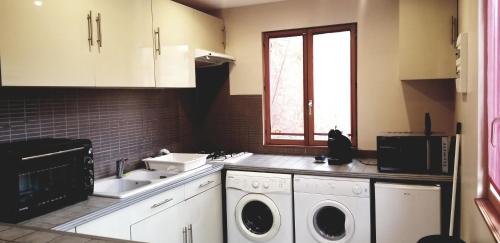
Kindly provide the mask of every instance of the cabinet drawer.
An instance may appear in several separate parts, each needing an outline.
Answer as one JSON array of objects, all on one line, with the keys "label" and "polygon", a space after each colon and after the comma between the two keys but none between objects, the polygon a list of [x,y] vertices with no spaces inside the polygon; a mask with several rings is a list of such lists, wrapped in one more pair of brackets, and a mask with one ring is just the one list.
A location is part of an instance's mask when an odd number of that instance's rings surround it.
[{"label": "cabinet drawer", "polygon": [[184,199],[184,187],[180,186],[180,187],[175,188],[144,200],[130,207],[134,209],[134,214],[140,215],[140,220],[150,216],[173,206],[183,201]]},{"label": "cabinet drawer", "polygon": [[218,185],[220,185],[221,181],[221,172],[217,172],[212,174],[196,180],[189,183],[185,185],[185,198],[187,199],[205,191]]}]

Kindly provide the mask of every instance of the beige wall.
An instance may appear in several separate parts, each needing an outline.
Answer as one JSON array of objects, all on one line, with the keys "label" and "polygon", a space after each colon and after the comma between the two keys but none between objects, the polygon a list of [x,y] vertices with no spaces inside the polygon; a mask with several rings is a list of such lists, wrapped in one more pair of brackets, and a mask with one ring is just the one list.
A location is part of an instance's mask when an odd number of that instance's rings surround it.
[{"label": "beige wall", "polygon": [[461,223],[462,238],[467,242],[479,243],[488,242],[495,242],[491,234],[488,230],[473,200],[481,193],[477,185],[481,184],[481,172],[478,160],[481,161],[478,146],[478,114],[480,110],[481,102],[478,101],[483,98],[480,95],[484,80],[482,70],[482,63],[477,64],[482,58],[482,46],[477,44],[482,43],[482,39],[478,40],[478,36],[483,35],[478,30],[480,11],[479,0],[459,0],[459,31],[469,33],[469,81],[468,86],[470,90],[467,95],[457,95],[456,106],[456,120],[462,122],[463,126],[463,139],[461,157],[462,155],[462,178],[461,182],[462,190],[462,205],[461,209],[462,219]]},{"label": "beige wall", "polygon": [[230,91],[232,95],[262,94],[263,81],[262,66],[262,49],[261,32],[266,31],[354,22],[358,23],[358,137],[360,149],[372,150],[376,148],[376,134],[388,131],[422,131],[424,112],[430,111],[433,119],[433,130],[439,131],[452,132],[454,108],[454,94],[452,81],[399,81],[398,45],[398,0],[290,0],[285,2],[224,10],[221,14],[226,24],[226,52],[238,59],[230,72]]}]

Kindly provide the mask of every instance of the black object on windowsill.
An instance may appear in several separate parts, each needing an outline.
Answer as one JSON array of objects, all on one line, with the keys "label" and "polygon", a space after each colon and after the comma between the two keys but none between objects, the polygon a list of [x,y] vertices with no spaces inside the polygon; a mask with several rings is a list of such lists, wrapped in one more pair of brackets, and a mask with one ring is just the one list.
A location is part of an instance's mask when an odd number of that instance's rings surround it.
[{"label": "black object on windowsill", "polygon": [[347,164],[352,162],[352,144],[348,137],[344,136],[341,131],[336,129],[331,129],[328,134],[328,146],[329,150],[328,161],[329,165],[338,165]]}]

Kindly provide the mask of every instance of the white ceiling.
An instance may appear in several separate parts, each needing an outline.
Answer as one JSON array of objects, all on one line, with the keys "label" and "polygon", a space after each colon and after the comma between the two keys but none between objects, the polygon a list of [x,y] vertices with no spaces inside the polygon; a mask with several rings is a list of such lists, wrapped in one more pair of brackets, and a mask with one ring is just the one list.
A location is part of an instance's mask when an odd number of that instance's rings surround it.
[{"label": "white ceiling", "polygon": [[229,8],[240,7],[245,6],[262,4],[274,2],[287,1],[285,0],[173,0],[175,1],[194,8],[206,10],[215,10]]}]

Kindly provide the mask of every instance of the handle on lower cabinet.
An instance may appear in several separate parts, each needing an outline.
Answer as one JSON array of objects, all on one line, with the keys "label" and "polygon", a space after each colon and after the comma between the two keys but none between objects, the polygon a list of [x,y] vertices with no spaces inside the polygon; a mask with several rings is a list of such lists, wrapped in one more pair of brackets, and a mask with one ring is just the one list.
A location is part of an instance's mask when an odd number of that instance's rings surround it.
[{"label": "handle on lower cabinet", "polygon": [[183,227],[183,243],[188,243],[187,240],[187,231],[186,227]]},{"label": "handle on lower cabinet", "polygon": [[192,224],[189,224],[188,228],[189,236],[189,243],[193,243],[193,231]]}]

